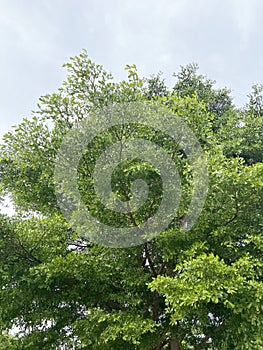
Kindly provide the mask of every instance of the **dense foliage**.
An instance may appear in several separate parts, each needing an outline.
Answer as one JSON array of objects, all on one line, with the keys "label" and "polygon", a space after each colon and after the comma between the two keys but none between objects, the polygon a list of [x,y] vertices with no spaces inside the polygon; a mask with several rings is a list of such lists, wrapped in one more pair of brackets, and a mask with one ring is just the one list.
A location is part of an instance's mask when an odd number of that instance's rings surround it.
[{"label": "dense foliage", "polygon": [[[262,234],[263,220],[262,208],[263,198],[263,105],[262,85],[254,86],[247,105],[241,109],[235,108],[228,89],[214,89],[214,82],[199,74],[197,65],[188,65],[175,75],[175,83],[172,89],[168,88],[160,74],[145,79],[140,79],[135,65],[126,67],[128,79],[117,83],[100,65],[93,63],[84,51],[66,64],[68,78],[57,92],[40,98],[38,107],[31,119],[25,119],[12,131],[5,135],[0,156],[1,194],[10,194],[18,215],[12,217],[0,216],[0,324],[1,330],[0,349],[144,349],[148,350],[169,349],[173,350],[208,349],[263,349],[263,238]],[[53,178],[56,155],[63,138],[74,125],[81,122],[91,111],[116,103],[125,103],[133,101],[158,105],[181,117],[194,132],[206,155],[209,171],[209,192],[201,215],[191,230],[186,232],[182,229],[181,222],[191,195],[191,169],[181,149],[166,136],[138,125],[128,131],[113,128],[92,143],[83,155],[79,168],[79,184],[83,199],[90,205],[93,215],[113,225],[134,225],[154,213],[159,204],[161,184],[159,176],[149,164],[141,164],[138,159],[121,163],[114,174],[113,187],[120,198],[125,199],[131,195],[130,183],[137,177],[145,179],[149,185],[149,199],[141,212],[113,216],[95,200],[91,179],[87,180],[102,149],[121,138],[128,138],[130,134],[148,138],[168,151],[174,159],[181,177],[183,195],[177,214],[167,229],[156,238],[139,246],[127,248],[109,248],[86,240],[70,227],[58,207]]]}]

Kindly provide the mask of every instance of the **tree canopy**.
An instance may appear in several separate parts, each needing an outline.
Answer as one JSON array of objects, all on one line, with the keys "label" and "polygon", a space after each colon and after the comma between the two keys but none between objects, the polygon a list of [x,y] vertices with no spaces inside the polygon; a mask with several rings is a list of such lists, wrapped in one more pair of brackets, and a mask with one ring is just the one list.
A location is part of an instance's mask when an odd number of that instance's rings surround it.
[{"label": "tree canopy", "polygon": [[[4,136],[0,151],[0,187],[2,195],[9,194],[16,209],[16,216],[0,216],[0,324],[1,330],[0,349],[138,349],[153,350],[168,349],[175,350],[208,349],[212,350],[237,349],[263,349],[263,237],[262,233],[263,221],[263,97],[261,84],[253,87],[247,104],[242,109],[234,106],[229,89],[215,89],[215,82],[198,73],[198,66],[194,64],[183,67],[175,76],[174,86],[169,89],[160,73],[147,78],[140,77],[135,65],[126,65],[127,80],[118,82],[100,65],[93,63],[85,50],[64,65],[68,73],[67,79],[55,93],[40,97],[36,111]],[[84,235],[66,220],[58,203],[54,177],[57,155],[64,138],[91,114],[118,104],[125,104],[138,103],[178,116],[193,133],[201,146],[207,163],[209,178],[208,192],[201,214],[190,230],[184,230],[182,221],[193,195],[193,169],[185,151],[168,135],[142,124],[111,127],[97,136],[83,151],[78,167],[78,185],[82,200],[96,219],[114,227],[135,227],[156,213],[161,202],[163,187],[160,174],[152,165],[138,157],[120,162],[112,174],[112,191],[122,202],[133,196],[132,182],[142,178],[148,186],[144,203],[138,210],[122,213],[108,210],[96,196],[92,174],[101,153],[115,143],[127,142],[136,138],[146,139],[167,152],[177,168],[181,183],[181,196],[177,211],[167,227],[158,235],[137,245],[119,248],[100,244]]]}]

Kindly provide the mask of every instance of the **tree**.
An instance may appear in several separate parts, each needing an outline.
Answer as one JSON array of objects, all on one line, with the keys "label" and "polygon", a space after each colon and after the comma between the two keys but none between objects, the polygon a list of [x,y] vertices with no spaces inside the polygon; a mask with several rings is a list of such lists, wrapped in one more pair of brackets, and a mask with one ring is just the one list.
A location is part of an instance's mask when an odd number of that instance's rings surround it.
[{"label": "tree", "polygon": [[215,81],[207,78],[207,77],[197,73],[199,68],[197,64],[193,63],[181,68],[180,72],[174,75],[177,79],[177,80],[172,91],[176,93],[181,97],[188,96],[197,95],[198,99],[205,102],[207,109],[213,116],[213,128],[216,129],[223,124],[225,124],[225,120],[230,118],[229,114],[231,114],[234,112],[234,108],[230,94],[230,90],[226,88],[216,89],[213,88]]},{"label": "tree", "polygon": [[[117,83],[100,65],[93,63],[85,51],[67,62],[68,78],[57,92],[40,98],[38,108],[31,119],[25,119],[5,136],[0,158],[1,190],[11,196],[17,211],[16,217],[0,217],[0,248],[1,290],[0,295],[1,345],[14,349],[179,349],[263,349],[262,327],[263,323],[262,309],[263,281],[262,264],[263,242],[262,235],[263,163],[249,141],[262,138],[262,115],[250,113],[248,109],[240,111],[233,106],[228,90],[214,90],[212,82],[196,74],[197,67],[192,65],[182,69],[172,90],[167,87],[159,74],[148,79],[140,79],[135,65],[127,66],[128,80]],[[138,245],[124,248],[116,248],[98,244],[79,233],[62,215],[55,193],[54,174],[57,155],[64,137],[89,115],[101,109],[134,102],[179,116],[193,131],[203,149],[209,169],[209,189],[203,210],[197,222],[188,232],[182,228],[182,219],[187,211],[193,190],[193,170],[185,151],[168,135],[141,124],[112,127],[99,135],[84,150],[78,166],[78,185],[83,201],[98,220],[112,225],[133,227],[156,213],[162,199],[162,185],[160,174],[147,162],[137,158],[120,162],[112,174],[112,190],[121,201],[132,197],[132,184],[138,177],[148,184],[148,196],[140,210],[113,214],[94,197],[94,185],[91,174],[101,153],[116,141],[145,138],[168,152],[176,165],[181,179],[182,197],[176,213],[167,228],[157,236]],[[17,338],[5,335],[17,326],[21,335]],[[248,137],[244,143],[244,130],[248,131]]]}]

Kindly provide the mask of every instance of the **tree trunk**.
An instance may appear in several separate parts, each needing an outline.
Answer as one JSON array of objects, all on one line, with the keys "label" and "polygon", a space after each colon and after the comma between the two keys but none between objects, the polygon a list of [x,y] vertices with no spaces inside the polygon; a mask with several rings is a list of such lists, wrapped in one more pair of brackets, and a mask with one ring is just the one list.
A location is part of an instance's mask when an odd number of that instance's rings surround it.
[{"label": "tree trunk", "polygon": [[180,346],[179,342],[176,337],[173,336],[171,339],[170,346],[171,344],[171,350],[180,350]]}]

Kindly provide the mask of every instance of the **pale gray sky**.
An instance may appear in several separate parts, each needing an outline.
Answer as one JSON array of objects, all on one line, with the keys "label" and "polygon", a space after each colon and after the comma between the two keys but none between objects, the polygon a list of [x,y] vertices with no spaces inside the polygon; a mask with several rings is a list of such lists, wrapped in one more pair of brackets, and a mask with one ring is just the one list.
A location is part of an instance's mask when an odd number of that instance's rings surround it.
[{"label": "pale gray sky", "polygon": [[238,105],[244,104],[252,83],[263,83],[263,65],[262,54],[263,24],[262,20],[263,4],[262,0],[87,0],[0,0],[0,43],[1,47],[0,64],[0,136],[13,125],[19,122],[23,116],[30,116],[31,110],[35,109],[38,97],[46,93],[55,91],[65,77],[65,71],[60,67],[71,56],[80,53],[82,48],[86,48],[91,58],[102,65],[119,79],[125,77],[123,69],[125,65],[135,63],[143,76],[162,70],[168,82],[172,84],[171,74],[181,66],[196,61],[200,66],[200,72],[217,81],[219,86],[232,88],[235,101]]}]

